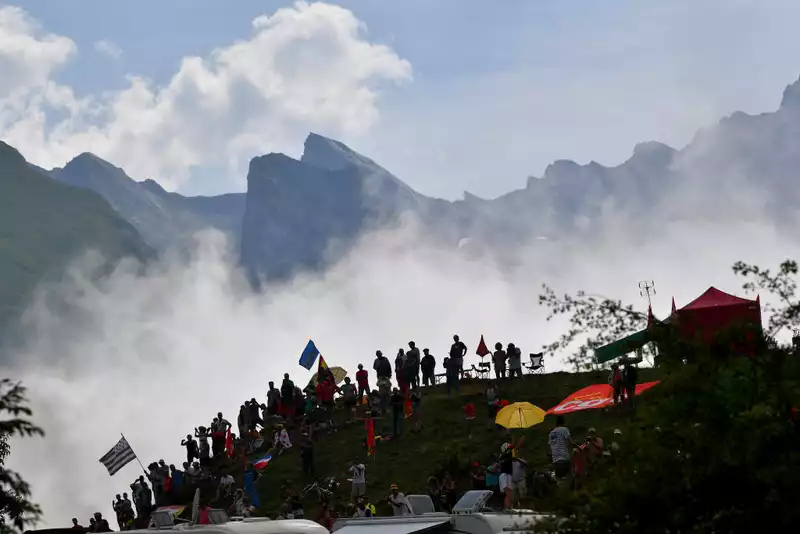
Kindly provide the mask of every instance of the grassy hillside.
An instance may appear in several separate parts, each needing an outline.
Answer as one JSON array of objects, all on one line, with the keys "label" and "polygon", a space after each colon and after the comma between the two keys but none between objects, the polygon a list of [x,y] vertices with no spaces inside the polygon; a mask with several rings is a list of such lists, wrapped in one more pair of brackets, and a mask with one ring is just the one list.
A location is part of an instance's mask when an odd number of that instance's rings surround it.
[{"label": "grassy hillside", "polygon": [[[350,491],[346,471],[352,461],[357,459],[367,465],[367,488],[370,499],[380,509],[379,501],[387,496],[390,483],[397,483],[404,493],[426,493],[428,476],[440,476],[447,470],[456,478],[459,491],[470,489],[469,468],[473,460],[485,464],[505,440],[505,432],[487,428],[486,410],[483,401],[484,381],[473,380],[462,383],[461,395],[448,398],[442,385],[427,389],[421,408],[424,428],[419,434],[408,433],[408,420],[405,434],[398,441],[378,442],[376,457],[368,459],[363,444],[366,434],[361,420],[349,426],[341,424],[338,433],[318,435],[314,453],[317,477],[334,476],[342,483],[339,493],[346,501]],[[528,401],[546,410],[556,405],[569,394],[587,385],[606,382],[607,372],[559,373],[526,376],[522,379],[501,381],[501,397],[511,402]],[[281,504],[280,487],[289,480],[297,491],[304,483],[299,452],[292,451],[274,459],[257,483],[264,513],[273,513]],[[610,442],[615,428],[625,428],[631,419],[624,410],[589,410],[566,415],[567,424],[576,439],[582,438],[590,427],[596,428],[601,437]],[[522,456],[532,469],[548,468],[550,464],[547,435],[554,425],[554,417],[548,416],[544,423],[526,430],[515,430],[513,436],[525,436]],[[461,407],[470,400],[476,405],[476,419],[472,423],[471,432]],[[391,433],[391,414],[376,422],[376,434]],[[640,381],[660,379],[658,369],[642,369]],[[314,498],[306,498],[306,511],[313,509]],[[344,414],[339,410],[336,417],[343,418]],[[386,514],[392,513],[386,508],[381,511]],[[535,507],[542,503],[531,502]]]},{"label": "grassy hillside", "polygon": [[92,248],[102,251],[109,259],[128,255],[143,258],[150,255],[150,251],[132,226],[117,215],[103,199],[95,193],[58,183],[27,163],[20,153],[0,141],[0,329],[23,312],[37,283],[45,276],[59,271],[67,262],[87,249]]}]

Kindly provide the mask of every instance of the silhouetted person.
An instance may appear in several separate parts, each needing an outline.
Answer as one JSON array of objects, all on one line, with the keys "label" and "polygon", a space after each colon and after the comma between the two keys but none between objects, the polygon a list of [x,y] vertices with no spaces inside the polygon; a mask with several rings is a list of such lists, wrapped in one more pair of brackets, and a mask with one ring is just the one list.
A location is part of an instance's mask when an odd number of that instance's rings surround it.
[{"label": "silhouetted person", "polygon": [[454,335],[453,338],[454,342],[451,346],[449,356],[450,356],[451,364],[456,366],[458,370],[458,377],[463,376],[463,360],[467,350],[466,346],[460,339],[458,335]]},{"label": "silhouetted person", "polygon": [[424,386],[435,385],[435,366],[436,364],[434,356],[429,353],[429,349],[425,348],[423,351],[423,356],[420,363],[422,374],[422,381]]}]

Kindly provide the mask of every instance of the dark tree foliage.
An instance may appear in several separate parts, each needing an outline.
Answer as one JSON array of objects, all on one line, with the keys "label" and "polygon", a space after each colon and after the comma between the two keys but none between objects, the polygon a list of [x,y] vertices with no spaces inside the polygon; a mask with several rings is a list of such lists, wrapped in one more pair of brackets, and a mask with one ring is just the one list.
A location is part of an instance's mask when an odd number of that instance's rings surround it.
[{"label": "dark tree foliage", "polygon": [[797,285],[796,276],[798,272],[798,263],[793,260],[786,260],[779,265],[777,272],[773,273],[769,269],[763,270],[756,266],[739,261],[733,265],[733,272],[749,279],[743,286],[744,290],[750,294],[764,292],[771,294],[774,298],[761,303],[762,312],[769,317],[766,327],[766,332],[771,336],[775,336],[782,331],[788,329],[796,329],[800,323],[800,303],[796,297]]},{"label": "dark tree foliage", "polygon": [[549,321],[559,316],[569,316],[569,326],[566,332],[556,341],[545,347],[548,352],[570,351],[565,360],[578,371],[586,370],[593,366],[595,349],[644,328],[647,323],[647,315],[620,301],[600,296],[587,295],[584,291],[579,291],[574,295],[565,294],[561,296],[544,283],[542,293],[539,297],[539,304],[549,309],[547,320]]},{"label": "dark tree foliage", "polygon": [[14,436],[27,436],[44,435],[43,430],[35,425],[28,419],[32,414],[31,410],[26,405],[25,389],[21,384],[12,382],[8,379],[1,379],[0,384],[0,411],[8,417],[0,421],[0,532],[9,532],[23,529],[25,525],[33,523],[40,517],[41,511],[39,507],[30,501],[30,487],[19,474],[4,467],[5,460],[11,452],[8,439]]},{"label": "dark tree foliage", "polygon": [[[734,532],[800,532],[800,456],[800,429],[796,407],[800,404],[800,358],[792,347],[781,347],[770,339],[751,357],[736,353],[721,342],[713,347],[692,347],[693,357],[687,360],[676,354],[664,354],[663,367],[667,378],[647,395],[619,440],[620,451],[607,458],[585,479],[580,489],[560,496],[556,502],[557,522],[539,525],[535,530],[595,533]],[[750,290],[761,289],[777,295],[783,304],[770,309],[769,332],[794,325],[796,301],[796,263],[784,262],[777,274],[737,263],[733,270],[752,278]],[[608,323],[593,322],[590,327],[604,326]],[[612,436],[603,436],[608,444]]]}]

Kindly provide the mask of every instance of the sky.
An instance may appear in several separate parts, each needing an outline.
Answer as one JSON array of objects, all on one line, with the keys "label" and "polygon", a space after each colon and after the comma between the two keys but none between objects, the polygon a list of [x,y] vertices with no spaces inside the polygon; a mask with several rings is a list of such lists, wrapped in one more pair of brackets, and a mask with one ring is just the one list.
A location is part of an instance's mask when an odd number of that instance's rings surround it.
[{"label": "sky", "polygon": [[[374,159],[424,194],[457,199],[465,189],[489,198],[519,187],[558,158],[615,165],[627,159],[638,141],[659,140],[680,148],[702,127],[735,110],[757,113],[777,108],[783,88],[799,75],[798,2],[690,1],[369,1],[317,4],[267,2],[35,0],[0,6],[0,138],[21,150],[31,162],[49,168],[89,150],[124,168],[134,179],[155,178],[169,188],[191,194],[244,190],[248,159],[273,150],[298,157],[309,130],[336,138]],[[124,432],[143,461],[181,461],[180,438],[221,410],[231,420],[244,398],[264,398],[266,383],[289,371],[299,384],[311,377],[295,363],[308,339],[313,338],[332,365],[370,364],[376,347],[391,355],[412,339],[442,360],[453,333],[460,333],[472,352],[481,334],[536,352],[563,332],[564,323],[547,321],[537,299],[543,282],[570,293],[580,289],[617,298],[645,309],[637,281],[656,281],[655,316],[667,315],[673,295],[680,308],[712,285],[742,295],[729,266],[738,259],[769,267],[788,257],[800,257],[799,247],[754,217],[745,222],[669,223],[652,239],[632,242],[623,227],[590,243],[538,242],[515,252],[519,259],[502,270],[489,258],[442,250],[412,223],[364,236],[349,254],[325,272],[302,275],[254,296],[239,272],[231,243],[215,232],[200,234],[192,258],[167,255],[145,268],[125,261],[109,276],[98,276],[101,259],[90,252],[70,266],[61,280],[41,285],[24,318],[24,341],[2,373],[26,384],[36,420],[48,435],[14,442],[8,464],[29,479],[47,526],[57,527],[98,510],[111,517],[108,501],[140,473],[133,463],[111,478],[97,461]],[[560,354],[547,354],[547,371],[565,368]],[[663,202],[682,206],[684,190]]]},{"label": "sky", "polygon": [[777,108],[782,88],[800,75],[794,52],[800,45],[793,23],[800,14],[800,4],[793,1],[700,0],[591,2],[570,0],[438,1],[345,1],[335,4],[241,0],[233,3],[202,0],[111,2],[99,0],[28,1],[0,5],[0,62],[7,74],[0,83],[0,137],[42,167],[60,166],[82,151],[91,151],[124,168],[134,179],[154,178],[170,189],[191,195],[245,190],[247,165],[252,157],[275,150],[297,157],[309,130],[336,138],[377,161],[422,193],[456,200],[465,190],[487,199],[524,186],[527,176],[540,176],[549,163],[561,159],[616,165],[628,158],[637,142],[655,140],[681,148],[697,130],[736,110],[756,113]]}]

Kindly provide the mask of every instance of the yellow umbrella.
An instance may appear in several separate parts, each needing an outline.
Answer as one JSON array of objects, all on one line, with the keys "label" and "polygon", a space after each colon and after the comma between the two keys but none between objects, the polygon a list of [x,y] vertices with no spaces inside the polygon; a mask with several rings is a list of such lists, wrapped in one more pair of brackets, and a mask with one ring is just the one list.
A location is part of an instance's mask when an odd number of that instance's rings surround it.
[{"label": "yellow umbrella", "polygon": [[[344,379],[347,375],[347,371],[341,367],[330,367],[329,369],[333,376],[337,385],[344,381]],[[317,379],[318,373],[315,373],[312,377],[309,383],[310,386],[315,386],[317,383]]]},{"label": "yellow umbrella", "polygon": [[496,415],[495,423],[509,429],[518,428],[528,428],[540,423],[545,419],[546,412],[540,408],[527,402],[517,402],[508,405],[501,409]]}]

